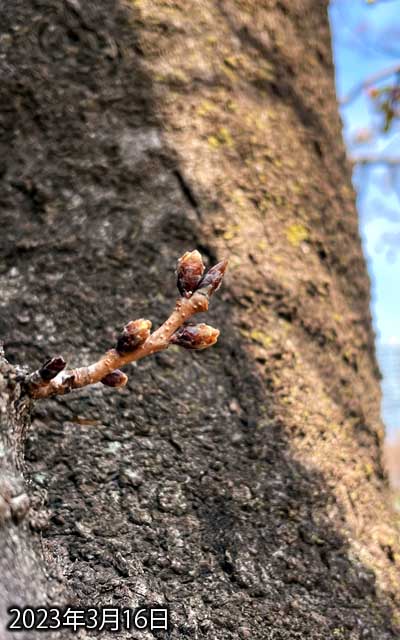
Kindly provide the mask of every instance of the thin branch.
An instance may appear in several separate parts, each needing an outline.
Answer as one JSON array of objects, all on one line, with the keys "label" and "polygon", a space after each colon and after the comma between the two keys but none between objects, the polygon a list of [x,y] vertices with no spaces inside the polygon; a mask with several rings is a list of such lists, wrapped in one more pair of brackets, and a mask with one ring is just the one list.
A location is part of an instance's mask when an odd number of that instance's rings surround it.
[{"label": "thin branch", "polygon": [[195,314],[207,311],[210,297],[220,286],[227,264],[226,260],[221,261],[204,274],[204,265],[198,251],[186,252],[178,262],[178,288],[182,296],[177,299],[174,310],[164,324],[151,334],[151,321],[141,319],[127,324],[118,339],[116,347],[108,351],[94,364],[69,370],[64,370],[65,362],[60,356],[51,359],[39,369],[26,377],[24,383],[26,391],[32,398],[43,398],[58,395],[63,395],[71,391],[99,382],[112,387],[121,387],[126,385],[128,377],[119,369],[130,363],[168,348],[171,343],[189,349],[201,350],[213,345],[218,339],[219,331],[205,324],[191,325],[184,324]]},{"label": "thin branch", "polygon": [[367,0],[367,4],[373,5],[386,3],[391,2],[398,2],[398,0],[369,0],[369,3],[368,0]]},{"label": "thin branch", "polygon": [[368,88],[372,85],[379,81],[396,74],[400,72],[400,63],[396,63],[396,64],[390,67],[383,69],[376,73],[371,75],[362,81],[363,82],[355,86],[350,90],[348,94],[339,100],[339,104],[342,106],[346,106],[356,98],[363,91]]},{"label": "thin branch", "polygon": [[395,157],[376,155],[364,155],[360,156],[354,156],[349,158],[351,163],[356,164],[363,166],[370,165],[382,165],[386,166],[395,167],[400,166],[400,157]]}]

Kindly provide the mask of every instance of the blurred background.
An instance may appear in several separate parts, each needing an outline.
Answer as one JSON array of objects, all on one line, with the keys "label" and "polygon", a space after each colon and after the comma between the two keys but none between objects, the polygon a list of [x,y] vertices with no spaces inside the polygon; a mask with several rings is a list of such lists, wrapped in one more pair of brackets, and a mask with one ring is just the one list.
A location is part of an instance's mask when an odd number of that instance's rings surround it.
[{"label": "blurred background", "polygon": [[383,398],[382,415],[386,428],[386,453],[392,484],[400,491],[400,0],[331,0],[330,15],[336,71],[336,84],[348,154],[354,164],[353,181],[357,192],[360,230],[372,285],[372,310],[376,339],[377,354],[383,378],[382,383]]}]

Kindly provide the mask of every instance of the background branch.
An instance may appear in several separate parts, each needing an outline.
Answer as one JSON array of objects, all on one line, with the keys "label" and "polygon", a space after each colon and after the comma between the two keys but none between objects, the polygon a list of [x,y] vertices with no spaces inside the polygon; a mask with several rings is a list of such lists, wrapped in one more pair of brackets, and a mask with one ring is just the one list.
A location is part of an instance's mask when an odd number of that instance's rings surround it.
[{"label": "background branch", "polygon": [[370,155],[362,155],[350,157],[350,162],[354,164],[363,165],[375,165],[396,166],[400,166],[400,157],[395,157],[381,156],[378,154],[372,154]]},{"label": "background branch", "polygon": [[400,72],[400,63],[395,63],[397,64],[385,68],[374,74],[372,74],[366,78],[359,84],[355,86],[343,97],[339,101],[340,106],[346,106],[356,98],[361,92],[377,82],[393,75]]}]

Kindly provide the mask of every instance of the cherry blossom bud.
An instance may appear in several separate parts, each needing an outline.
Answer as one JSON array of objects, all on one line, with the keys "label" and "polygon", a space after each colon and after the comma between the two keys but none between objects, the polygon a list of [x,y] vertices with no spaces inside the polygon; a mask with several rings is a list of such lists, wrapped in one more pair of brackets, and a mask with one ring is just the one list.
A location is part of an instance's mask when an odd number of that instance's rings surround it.
[{"label": "cherry blossom bud", "polygon": [[132,351],[144,343],[146,339],[150,336],[151,323],[149,320],[139,319],[128,323],[124,328],[122,334],[118,337],[116,349],[121,355]]},{"label": "cherry blossom bud", "polygon": [[125,386],[127,384],[128,378],[123,372],[117,369],[112,372],[108,374],[101,380],[102,384],[107,386],[116,388]]},{"label": "cherry blossom bud", "polygon": [[177,286],[179,291],[182,296],[189,298],[196,289],[203,275],[205,267],[200,253],[196,250],[191,252],[187,252],[178,260],[177,267]]},{"label": "cherry blossom bud", "polygon": [[379,89],[375,88],[370,88],[369,90],[368,88],[368,93],[369,97],[373,98],[373,99],[379,96],[380,92]]},{"label": "cherry blossom bud", "polygon": [[220,287],[228,262],[228,260],[224,259],[208,270],[202,279],[198,286],[197,291],[198,291],[209,297]]},{"label": "cherry blossom bud", "polygon": [[196,325],[184,325],[177,330],[172,336],[170,340],[171,343],[187,349],[202,350],[214,345],[217,341],[220,331],[204,323],[201,323]]},{"label": "cherry blossom bud", "polygon": [[61,356],[57,356],[47,361],[39,370],[39,374],[41,378],[44,382],[48,382],[54,378],[65,368],[66,364],[65,360]]}]

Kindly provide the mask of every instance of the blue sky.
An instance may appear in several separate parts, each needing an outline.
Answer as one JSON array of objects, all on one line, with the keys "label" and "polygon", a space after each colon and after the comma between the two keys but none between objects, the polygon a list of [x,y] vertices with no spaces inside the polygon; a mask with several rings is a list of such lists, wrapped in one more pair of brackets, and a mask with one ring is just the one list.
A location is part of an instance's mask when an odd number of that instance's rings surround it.
[{"label": "blue sky", "polygon": [[[389,440],[400,433],[400,222],[400,185],[396,194],[389,172],[383,167],[375,167],[367,170],[355,169],[353,181],[358,193],[358,206],[360,230],[372,286],[372,311],[377,341],[377,352],[383,377],[382,386],[383,393],[382,414]],[[363,0],[331,0],[330,15],[338,97],[342,97],[371,74],[400,62],[400,0],[386,0],[370,4]],[[386,155],[400,155],[400,125],[389,135],[378,135],[372,142],[354,145],[354,137],[357,132],[373,128],[379,120],[367,95],[363,91],[358,98],[341,109],[345,138],[350,156],[370,152],[382,152]],[[392,244],[383,241],[384,234],[392,234]],[[397,52],[393,50],[398,42]]]},{"label": "blue sky", "polygon": [[[381,240],[384,233],[400,234],[400,197],[390,186],[390,175],[381,168],[377,167],[369,170],[369,179],[360,171],[355,172],[354,183],[360,194],[358,201],[360,228],[372,283],[373,302],[372,309],[377,340],[385,344],[400,344],[400,297],[399,293],[400,273],[400,235],[398,254],[391,252],[388,258],[388,246]],[[400,42],[400,0],[385,1],[369,4],[363,0],[332,0],[330,14],[338,96],[345,96],[350,89],[372,74],[400,61],[400,44],[397,54],[380,50],[386,46],[395,48],[396,40]],[[368,128],[378,119],[372,108],[370,99],[363,93],[360,97],[341,109],[345,137],[350,148],[356,131]],[[352,150],[354,155],[372,150],[385,150],[386,155],[400,155],[400,128],[389,136],[379,136],[373,145],[361,145]],[[383,217],[387,209],[392,219],[397,217],[397,221]]]}]

